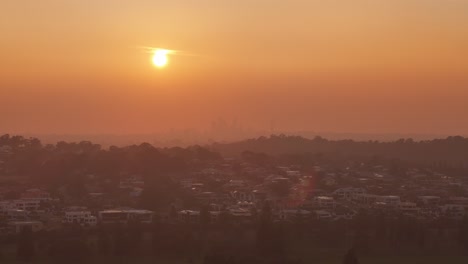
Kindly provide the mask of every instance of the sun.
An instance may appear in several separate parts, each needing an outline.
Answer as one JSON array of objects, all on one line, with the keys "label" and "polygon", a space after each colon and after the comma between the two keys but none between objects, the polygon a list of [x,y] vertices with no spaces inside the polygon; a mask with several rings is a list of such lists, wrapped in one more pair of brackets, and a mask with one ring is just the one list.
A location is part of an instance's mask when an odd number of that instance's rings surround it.
[{"label": "sun", "polygon": [[152,59],[153,64],[157,67],[160,68],[165,67],[168,63],[168,55],[170,52],[170,50],[160,49],[155,49],[154,52]]}]

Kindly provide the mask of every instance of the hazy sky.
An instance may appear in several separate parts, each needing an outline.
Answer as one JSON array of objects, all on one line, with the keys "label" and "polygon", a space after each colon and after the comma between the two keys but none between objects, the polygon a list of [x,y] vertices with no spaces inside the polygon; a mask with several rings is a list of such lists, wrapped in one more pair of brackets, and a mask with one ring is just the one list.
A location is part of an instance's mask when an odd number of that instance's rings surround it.
[{"label": "hazy sky", "polygon": [[[468,134],[468,1],[462,0],[233,0],[140,1],[95,0],[1,0],[0,8],[0,132],[39,133],[146,133],[177,128],[205,128],[218,117],[233,119],[252,127],[269,128],[273,120],[277,129],[346,132],[386,133],[390,132],[417,133]],[[143,46],[159,47],[182,51],[171,56],[169,65],[163,69],[155,68]]]}]

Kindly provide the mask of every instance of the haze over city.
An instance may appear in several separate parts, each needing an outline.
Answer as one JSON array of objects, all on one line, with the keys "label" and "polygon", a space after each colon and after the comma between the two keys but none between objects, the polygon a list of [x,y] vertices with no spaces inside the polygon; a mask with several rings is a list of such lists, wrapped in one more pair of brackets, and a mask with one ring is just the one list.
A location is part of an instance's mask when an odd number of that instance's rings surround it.
[{"label": "haze over city", "polygon": [[[146,1],[38,1],[8,1],[2,1],[0,12],[1,47],[0,86],[3,95],[0,99],[0,115],[3,132],[37,134],[143,134],[185,129],[208,130],[215,119],[235,120],[255,130],[270,130],[272,119],[278,131],[326,131],[338,133],[468,134],[468,124],[462,120],[468,113],[465,106],[468,95],[468,3],[464,1],[428,0],[364,1]],[[178,51],[169,55],[169,64],[163,68],[155,68],[145,47],[155,47]]]}]

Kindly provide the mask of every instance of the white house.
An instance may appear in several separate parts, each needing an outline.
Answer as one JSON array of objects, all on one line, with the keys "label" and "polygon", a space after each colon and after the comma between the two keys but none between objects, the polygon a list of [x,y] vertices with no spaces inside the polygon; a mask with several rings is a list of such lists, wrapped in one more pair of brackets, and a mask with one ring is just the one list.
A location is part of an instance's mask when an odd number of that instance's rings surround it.
[{"label": "white house", "polygon": [[387,196],[377,196],[376,198],[376,202],[383,203],[389,206],[394,207],[399,207],[401,200],[399,196],[389,195],[385,195]]},{"label": "white house", "polygon": [[0,213],[4,214],[8,211],[14,209],[24,210],[29,211],[35,211],[39,209],[41,201],[39,200],[22,199],[18,200],[9,200],[1,201],[0,204]]},{"label": "white house", "polygon": [[198,223],[200,219],[200,213],[199,211],[191,210],[183,210],[178,212],[178,216],[179,220],[183,222],[194,223]]},{"label": "white house", "polygon": [[314,203],[317,207],[322,208],[326,208],[331,209],[329,208],[334,208],[336,204],[334,198],[325,196],[318,196],[313,198],[314,202]]},{"label": "white house", "polygon": [[235,199],[242,202],[245,201],[246,201],[250,202],[255,201],[255,196],[253,192],[249,191],[236,190],[236,191],[231,192],[231,196]]},{"label": "white house", "polygon": [[90,211],[66,211],[65,214],[64,219],[64,223],[68,223],[72,224],[74,223],[79,224],[83,226],[95,226],[97,223],[97,219],[96,217],[92,215]]},{"label": "white house", "polygon": [[39,209],[41,201],[40,200],[32,199],[22,199],[18,200],[14,200],[12,201],[17,209],[29,211],[35,211]]}]

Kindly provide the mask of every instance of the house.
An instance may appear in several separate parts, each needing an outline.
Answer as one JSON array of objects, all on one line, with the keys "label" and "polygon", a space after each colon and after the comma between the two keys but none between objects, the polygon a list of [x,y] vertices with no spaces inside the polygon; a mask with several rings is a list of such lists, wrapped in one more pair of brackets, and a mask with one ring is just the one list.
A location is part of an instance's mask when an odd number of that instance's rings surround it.
[{"label": "house", "polygon": [[468,205],[468,197],[451,197],[449,198],[448,199],[448,203],[453,204],[457,204]]},{"label": "house", "polygon": [[130,197],[134,197],[135,198],[140,197],[143,192],[143,188],[137,187],[133,187],[130,192],[129,195]]},{"label": "house", "polygon": [[415,215],[419,213],[419,208],[418,208],[416,203],[412,202],[401,202],[399,205],[399,209],[402,213],[406,214]]},{"label": "house", "polygon": [[365,206],[373,205],[376,201],[378,196],[377,195],[362,193],[364,194],[355,194],[351,199],[354,203]]},{"label": "house", "polygon": [[74,223],[79,224],[83,226],[93,226],[97,225],[97,219],[96,217],[92,215],[90,211],[66,211],[65,214],[63,222],[66,223],[72,224]]},{"label": "house", "polygon": [[252,211],[253,210],[245,207],[238,206],[234,206],[229,208],[228,207],[228,212],[231,217],[232,220],[237,223],[249,223],[253,221],[254,214],[253,216]]},{"label": "house", "polygon": [[333,197],[322,196],[318,196],[313,198],[314,204],[319,208],[323,208],[330,209],[335,207],[335,201]]},{"label": "house", "polygon": [[438,196],[419,196],[418,199],[422,204],[423,206],[428,207],[434,207],[439,205],[441,198]]},{"label": "house", "polygon": [[331,175],[327,175],[321,179],[321,181],[324,185],[328,186],[332,186],[337,184],[336,176],[333,174],[329,174]]},{"label": "house", "polygon": [[335,196],[339,199],[345,199],[349,200],[353,198],[356,194],[357,195],[365,194],[365,190],[361,188],[358,188],[348,187],[346,188],[340,188],[334,191],[333,194]]},{"label": "house", "polygon": [[246,182],[243,180],[230,180],[226,185],[225,183],[225,187],[230,188],[241,188],[246,186]]},{"label": "house", "polygon": [[21,221],[28,220],[29,216],[29,212],[24,210],[16,209],[10,209],[5,212],[4,215],[5,218],[10,221]]},{"label": "house", "polygon": [[252,193],[254,198],[254,202],[257,203],[261,203],[265,201],[267,197],[267,193],[265,191],[261,190],[253,190]]},{"label": "house", "polygon": [[131,222],[145,223],[146,224],[152,223],[153,219],[153,212],[148,210],[128,209],[115,209],[111,210],[106,210],[98,212],[98,220],[103,224],[127,224]]},{"label": "house", "polygon": [[180,221],[187,223],[198,223],[200,219],[200,213],[199,211],[191,210],[183,210],[178,212],[178,217]]},{"label": "house", "polygon": [[315,218],[318,220],[330,220],[334,217],[333,216],[329,211],[323,210],[314,210],[313,213],[315,214]]},{"label": "house", "polygon": [[440,211],[438,208],[432,207],[421,207],[418,214],[427,219],[436,219],[440,217]]},{"label": "house", "polygon": [[136,188],[143,188],[145,184],[145,183],[143,180],[136,176],[132,176],[132,177],[127,178],[120,181],[119,186],[119,188],[124,189],[131,188],[129,189]]},{"label": "house", "polygon": [[399,196],[389,195],[385,195],[387,196],[377,196],[376,198],[376,202],[381,203],[383,203],[391,207],[395,207],[396,208],[400,206],[401,200]]},{"label": "house", "polygon": [[9,200],[1,201],[0,204],[0,213],[4,213],[9,210],[14,209],[24,210],[29,211],[35,211],[39,209],[40,207],[41,201],[39,200],[31,200],[25,199],[27,200],[20,199],[22,200]]},{"label": "house", "polygon": [[195,180],[190,178],[188,178],[180,180],[179,184],[184,188],[192,188],[192,184],[193,184]]},{"label": "house", "polygon": [[282,221],[290,221],[290,222],[294,221],[298,219],[298,217],[307,218],[308,218],[311,216],[311,212],[307,210],[297,209],[283,209],[285,210],[280,210],[277,214],[277,218]]},{"label": "house", "polygon": [[465,215],[466,209],[466,205],[458,204],[446,204],[440,207],[442,214],[446,217],[454,219],[463,219],[463,218]]},{"label": "house", "polygon": [[352,220],[356,215],[357,214],[356,211],[354,211],[348,208],[343,207],[339,207],[335,209],[334,214],[334,220]]},{"label": "house", "polygon": [[238,201],[245,202],[243,201],[251,202],[255,200],[255,196],[253,192],[249,191],[239,190],[238,190],[231,192],[232,199],[233,198]]},{"label": "house", "polygon": [[39,209],[41,204],[41,200],[33,199],[23,199],[19,200],[13,200],[14,205],[15,203],[15,208],[22,210],[33,211],[35,211]]},{"label": "house", "polygon": [[16,209],[16,204],[11,201],[0,201],[0,214],[6,214],[7,211],[14,209]]},{"label": "house", "polygon": [[2,145],[4,146],[0,146],[0,157],[7,157],[11,155],[13,151],[13,148],[12,147],[7,145]]},{"label": "house", "polygon": [[31,229],[34,233],[35,232],[42,230],[44,227],[43,223],[39,221],[11,221],[13,222],[9,222],[8,225],[14,233],[20,233],[23,229],[27,227]]}]

